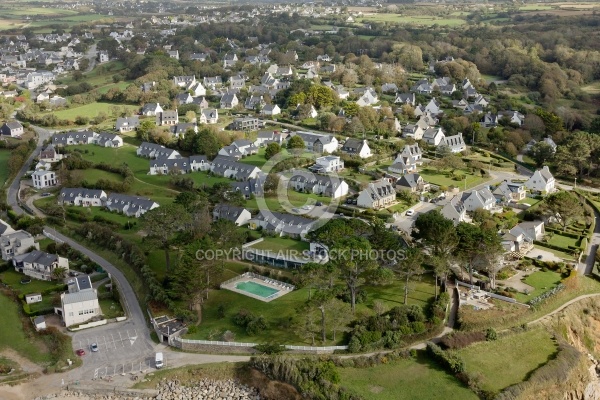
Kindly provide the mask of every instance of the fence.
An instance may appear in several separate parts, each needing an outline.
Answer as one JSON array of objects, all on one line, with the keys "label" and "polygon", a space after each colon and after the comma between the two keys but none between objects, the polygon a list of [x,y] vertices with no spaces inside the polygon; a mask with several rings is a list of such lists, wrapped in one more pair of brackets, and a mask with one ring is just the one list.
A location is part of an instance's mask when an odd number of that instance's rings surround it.
[{"label": "fence", "polygon": [[173,339],[175,342],[179,341],[182,343],[196,344],[207,345],[223,346],[238,347],[253,347],[259,345],[256,343],[230,342],[218,341],[198,340],[178,338]]},{"label": "fence", "polygon": [[[173,339],[175,347],[181,347],[181,343],[217,346],[234,347],[241,347],[252,348],[258,345],[257,343],[229,342],[201,340],[185,339],[177,337]],[[287,350],[298,351],[331,352],[337,350],[347,350],[349,346],[325,346],[321,347],[317,346],[307,346],[287,345],[282,346]]]}]

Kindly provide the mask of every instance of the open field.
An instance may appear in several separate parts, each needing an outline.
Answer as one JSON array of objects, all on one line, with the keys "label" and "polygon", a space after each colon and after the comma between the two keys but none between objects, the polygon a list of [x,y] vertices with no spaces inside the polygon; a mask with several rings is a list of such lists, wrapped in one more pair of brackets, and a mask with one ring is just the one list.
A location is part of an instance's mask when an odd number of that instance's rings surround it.
[{"label": "open field", "polygon": [[254,244],[252,248],[263,250],[270,250],[274,252],[289,250],[293,250],[301,252],[305,250],[309,250],[310,247],[308,242],[278,237],[267,237],[261,242]]},{"label": "open field", "polygon": [[372,14],[358,19],[362,22],[376,21],[377,22],[388,22],[393,23],[414,25],[427,26],[437,25],[458,26],[465,24],[466,20],[455,18],[446,18],[431,16],[405,16],[401,14]]},{"label": "open field", "polygon": [[17,8],[4,7],[0,7],[0,12],[5,16],[31,16],[29,17],[38,16],[59,16],[57,17],[75,15],[79,12],[73,10],[61,9],[57,8],[37,7],[29,7],[26,6]]},{"label": "open field", "polygon": [[[284,344],[311,344],[310,340],[299,337],[294,327],[297,316],[297,308],[303,305],[308,298],[309,288],[302,288],[293,291],[268,303],[237,293],[227,290],[212,290],[203,305],[202,320],[196,333],[186,335],[186,338],[220,340],[221,335],[228,329],[235,334],[236,341],[264,343],[273,342]],[[367,298],[366,302],[357,304],[357,315],[372,313],[370,309],[375,300],[381,300],[387,309],[403,304],[403,284],[395,280],[391,285],[374,287],[366,286]],[[263,315],[269,324],[269,330],[257,335],[248,335],[244,328],[238,326],[233,323],[233,317],[241,309],[246,309],[258,316]],[[425,307],[430,299],[434,296],[435,290],[432,277],[426,276],[420,281],[413,284],[413,290],[409,294],[409,304],[414,304]],[[225,271],[220,281],[225,281],[243,273],[243,263],[224,263]],[[282,275],[289,275],[290,271],[270,269],[276,273],[269,275],[277,280]],[[218,312],[219,305],[225,305],[225,316],[220,318]],[[343,335],[337,335],[338,344]],[[327,344],[330,345],[334,342],[329,338]]]},{"label": "open field", "polygon": [[527,295],[523,293],[516,293],[515,299],[521,303],[525,303],[530,300],[553,288],[559,284],[561,280],[561,274],[551,271],[539,271],[531,274],[522,281],[536,289]]},{"label": "open field", "polygon": [[449,399],[474,400],[478,398],[474,393],[464,386],[455,378],[427,358],[423,352],[419,352],[416,359],[399,360],[389,363],[367,368],[338,368],[341,378],[341,385],[353,390],[364,398],[372,400],[414,400]]},{"label": "open field", "polygon": [[509,386],[523,381],[533,371],[547,363],[557,353],[557,346],[550,333],[542,329],[535,329],[502,337],[497,340],[477,343],[458,351],[459,355],[464,359],[467,371],[474,373],[480,373],[483,377],[481,386],[486,390],[499,391]]},{"label": "open field", "polygon": [[[22,294],[37,293],[53,288],[61,284],[58,282],[53,282],[38,280],[27,276],[14,270],[14,268],[12,268],[0,274],[0,280],[16,291]],[[22,284],[19,282],[23,279],[31,279],[31,282],[27,284]]]},{"label": "open field", "polygon": [[557,233],[553,233],[551,234],[547,234],[549,244],[562,247],[566,250],[567,250],[569,246],[577,246],[578,244],[578,239],[573,238],[566,236],[561,235]]},{"label": "open field", "polygon": [[93,103],[52,112],[58,119],[65,119],[73,122],[78,116],[82,116],[92,118],[103,112],[109,116],[111,115],[111,108],[115,107],[122,111],[125,107],[130,112],[134,112],[138,110],[138,106],[115,104],[100,102],[93,102]]},{"label": "open field", "polygon": [[8,161],[10,157],[11,153],[9,150],[0,150],[0,187],[4,186],[5,183],[9,176]]},{"label": "open field", "polygon": [[479,185],[492,179],[488,177],[475,176],[464,171],[458,171],[459,174],[463,174],[467,179],[456,180],[444,173],[439,173],[432,169],[425,168],[418,173],[421,175],[426,182],[440,186],[453,186],[458,187],[463,191],[465,188],[465,180],[466,182],[466,189]]}]

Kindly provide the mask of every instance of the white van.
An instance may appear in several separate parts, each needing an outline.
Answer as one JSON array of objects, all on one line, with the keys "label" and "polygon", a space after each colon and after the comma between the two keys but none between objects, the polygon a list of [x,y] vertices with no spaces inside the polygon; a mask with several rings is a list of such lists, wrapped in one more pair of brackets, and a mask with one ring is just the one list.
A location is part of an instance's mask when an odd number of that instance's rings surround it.
[{"label": "white van", "polygon": [[158,352],[155,356],[155,366],[158,370],[159,369],[163,367],[163,354],[162,352]]}]

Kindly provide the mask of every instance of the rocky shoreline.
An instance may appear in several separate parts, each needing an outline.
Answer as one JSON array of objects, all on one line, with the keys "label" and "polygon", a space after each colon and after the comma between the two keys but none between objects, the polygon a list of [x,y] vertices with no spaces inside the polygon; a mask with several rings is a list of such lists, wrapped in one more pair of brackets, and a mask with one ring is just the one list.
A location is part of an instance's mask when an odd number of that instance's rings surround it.
[{"label": "rocky shoreline", "polygon": [[258,390],[234,380],[220,380],[202,379],[189,386],[182,386],[178,380],[166,380],[157,385],[158,395],[147,395],[140,393],[133,394],[97,392],[90,390],[78,390],[64,391],[59,394],[55,394],[36,398],[35,400],[61,399],[66,398],[96,400],[261,400]]}]

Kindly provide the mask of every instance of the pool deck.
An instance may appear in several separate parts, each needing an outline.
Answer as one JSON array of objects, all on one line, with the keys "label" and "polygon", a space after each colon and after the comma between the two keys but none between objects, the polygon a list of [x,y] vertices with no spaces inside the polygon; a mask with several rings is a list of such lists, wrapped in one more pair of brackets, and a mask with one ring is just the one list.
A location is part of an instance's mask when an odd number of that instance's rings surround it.
[{"label": "pool deck", "polygon": [[[294,290],[287,287],[291,286],[269,278],[264,277],[258,278],[241,275],[237,278],[221,285],[221,288],[229,290],[264,302],[270,302]],[[278,290],[277,292],[267,297],[263,297],[244,290],[241,290],[235,287],[239,282],[251,282],[274,289]]]}]

